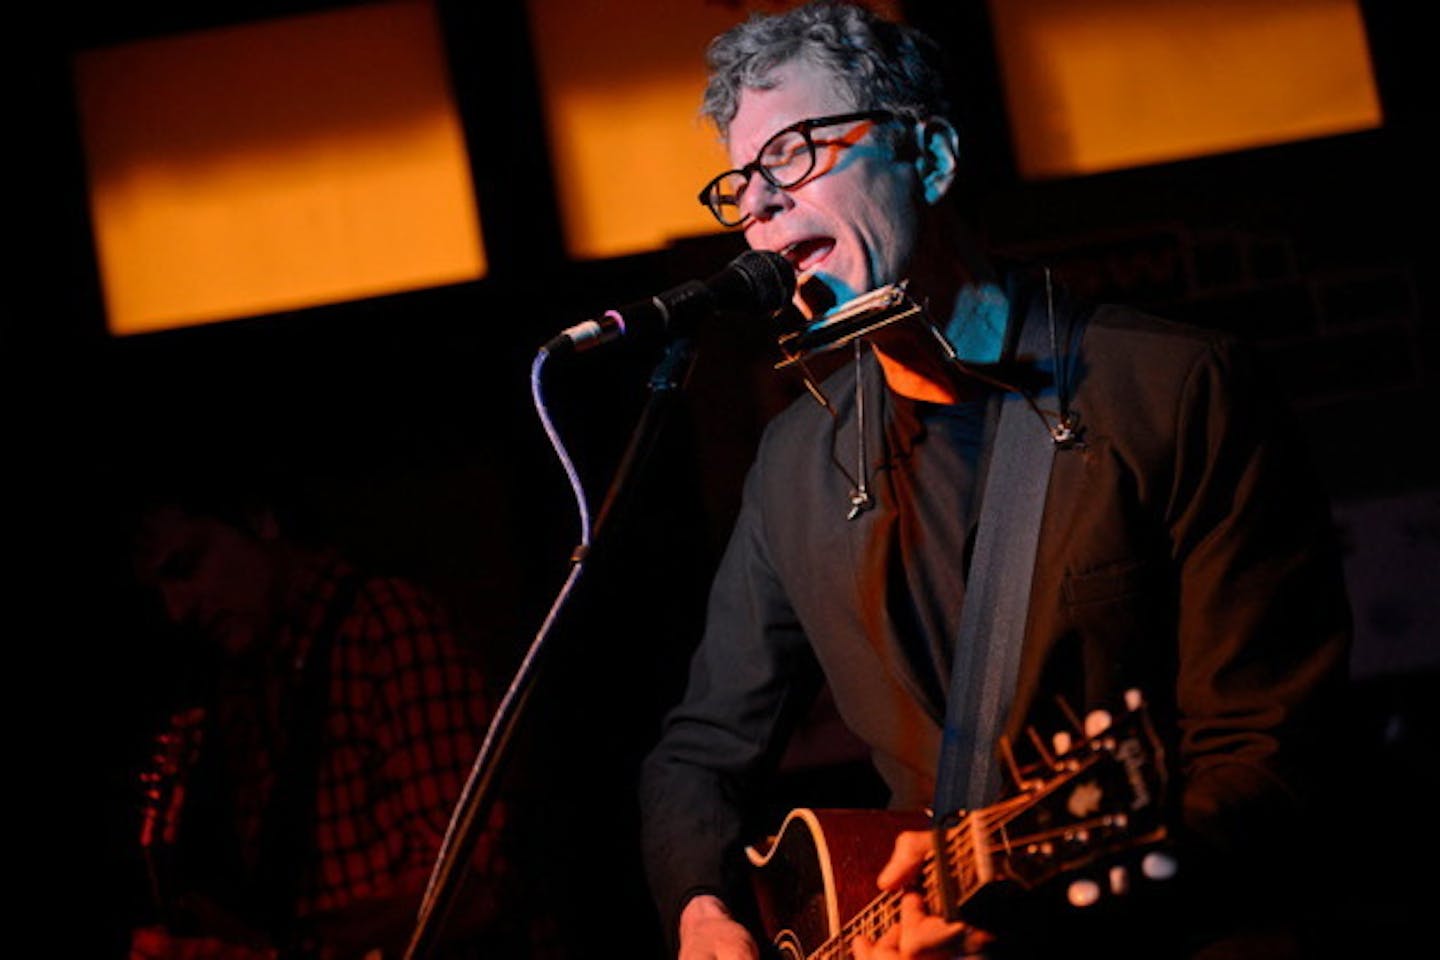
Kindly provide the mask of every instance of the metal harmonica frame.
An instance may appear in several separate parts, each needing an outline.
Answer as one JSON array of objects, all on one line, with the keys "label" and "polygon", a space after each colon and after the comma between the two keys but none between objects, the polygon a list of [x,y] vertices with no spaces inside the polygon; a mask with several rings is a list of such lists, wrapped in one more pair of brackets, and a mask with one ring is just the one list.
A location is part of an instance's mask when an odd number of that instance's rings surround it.
[{"label": "metal harmonica frame", "polygon": [[783,369],[813,354],[829,351],[891,324],[918,315],[922,309],[906,292],[907,280],[875,289],[852,299],[818,321],[800,330],[780,335],[778,345],[784,357],[773,368]]}]

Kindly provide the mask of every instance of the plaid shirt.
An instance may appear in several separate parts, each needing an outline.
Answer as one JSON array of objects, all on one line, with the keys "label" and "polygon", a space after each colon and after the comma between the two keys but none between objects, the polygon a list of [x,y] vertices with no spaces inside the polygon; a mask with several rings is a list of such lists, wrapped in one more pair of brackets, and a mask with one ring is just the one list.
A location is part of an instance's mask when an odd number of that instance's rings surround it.
[{"label": "plaid shirt", "polygon": [[[306,859],[289,867],[299,871],[297,917],[341,909],[365,900],[420,890],[429,876],[455,802],[473,764],[490,716],[488,697],[472,653],[459,642],[445,614],[413,585],[395,577],[362,579],[333,637],[329,666],[328,696],[315,801],[315,832]],[[269,659],[229,673],[217,704],[219,729],[228,761],[242,860],[252,872],[257,866],[263,817],[277,778],[275,767],[295,726],[290,716],[304,660],[322,629],[340,583],[355,572],[335,558],[309,571],[299,586],[294,613]],[[505,811],[498,802],[474,850],[473,869],[495,891],[507,868],[498,843]]]}]

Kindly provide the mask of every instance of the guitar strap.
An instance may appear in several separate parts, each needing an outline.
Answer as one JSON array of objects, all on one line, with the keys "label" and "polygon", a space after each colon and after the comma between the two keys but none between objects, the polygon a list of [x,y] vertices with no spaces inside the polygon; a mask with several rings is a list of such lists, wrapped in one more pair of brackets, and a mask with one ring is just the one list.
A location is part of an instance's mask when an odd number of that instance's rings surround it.
[{"label": "guitar strap", "polygon": [[[967,580],[947,702],[933,808],[937,824],[955,811],[975,809],[995,801],[1002,784],[994,753],[999,731],[1013,699],[1023,641],[1040,527],[1057,441],[1032,405],[1048,412],[1056,410],[1057,382],[1070,363],[1069,351],[1058,347],[1052,301],[1047,288],[1030,297],[1028,310],[1012,290],[1012,310],[1025,312],[1016,357],[1022,363],[1031,358],[1037,372],[1050,374],[1046,385],[1028,395],[1019,389],[1005,392],[985,471],[973,557]],[[1083,325],[1079,319],[1068,320],[1062,345],[1078,343]]]},{"label": "guitar strap", "polygon": [[338,582],[307,654],[291,713],[288,742],[277,764],[276,776],[261,828],[259,859],[255,873],[255,888],[267,929],[276,943],[283,945],[294,935],[295,912],[305,854],[314,846],[316,806],[326,722],[330,700],[331,655],[335,639],[360,587],[360,575],[352,573]]}]

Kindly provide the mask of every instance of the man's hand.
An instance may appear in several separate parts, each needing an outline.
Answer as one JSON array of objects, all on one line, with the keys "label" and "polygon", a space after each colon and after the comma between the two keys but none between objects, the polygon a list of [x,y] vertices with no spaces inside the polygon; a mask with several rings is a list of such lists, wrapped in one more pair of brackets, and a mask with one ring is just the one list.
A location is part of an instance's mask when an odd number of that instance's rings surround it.
[{"label": "man's hand", "polygon": [[759,950],[755,941],[744,927],[735,921],[722,901],[715,896],[701,894],[688,901],[681,914],[679,925],[680,940],[679,960],[759,960]]},{"label": "man's hand", "polygon": [[[874,942],[861,933],[851,942],[857,960],[952,960],[956,957],[978,954],[993,937],[985,932],[962,923],[947,921],[928,912],[921,894],[907,890],[900,899],[900,920]],[[899,891],[914,883],[933,842],[932,834],[924,831],[906,831],[898,836],[890,859],[877,878],[877,886],[886,891]]]}]

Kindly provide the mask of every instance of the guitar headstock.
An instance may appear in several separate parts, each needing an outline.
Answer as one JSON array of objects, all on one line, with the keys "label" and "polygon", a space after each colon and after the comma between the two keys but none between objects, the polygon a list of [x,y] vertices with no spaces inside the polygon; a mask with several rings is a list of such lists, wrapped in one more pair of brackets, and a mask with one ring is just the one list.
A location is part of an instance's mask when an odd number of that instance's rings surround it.
[{"label": "guitar headstock", "polygon": [[183,805],[188,775],[198,758],[203,735],[205,712],[203,708],[194,707],[175,712],[169,717],[166,729],[156,736],[154,750],[147,766],[139,775],[142,797],[142,816],[139,842],[142,849],[148,850],[156,846],[174,847],[177,839],[179,816]]},{"label": "guitar headstock", "polygon": [[1041,748],[1042,762],[1017,777],[1021,791],[999,804],[969,813],[957,826],[947,828],[944,857],[954,869],[944,872],[956,881],[952,915],[973,920],[1005,910],[1021,891],[1032,901],[1048,896],[1076,908],[1090,908],[1107,897],[1136,896],[1145,886],[1163,882],[1174,875],[1178,866],[1168,847],[1166,795],[1167,781],[1163,749],[1139,694],[1131,692],[1116,715],[1099,710],[1087,716],[1074,735],[1055,736],[1052,751]]}]

